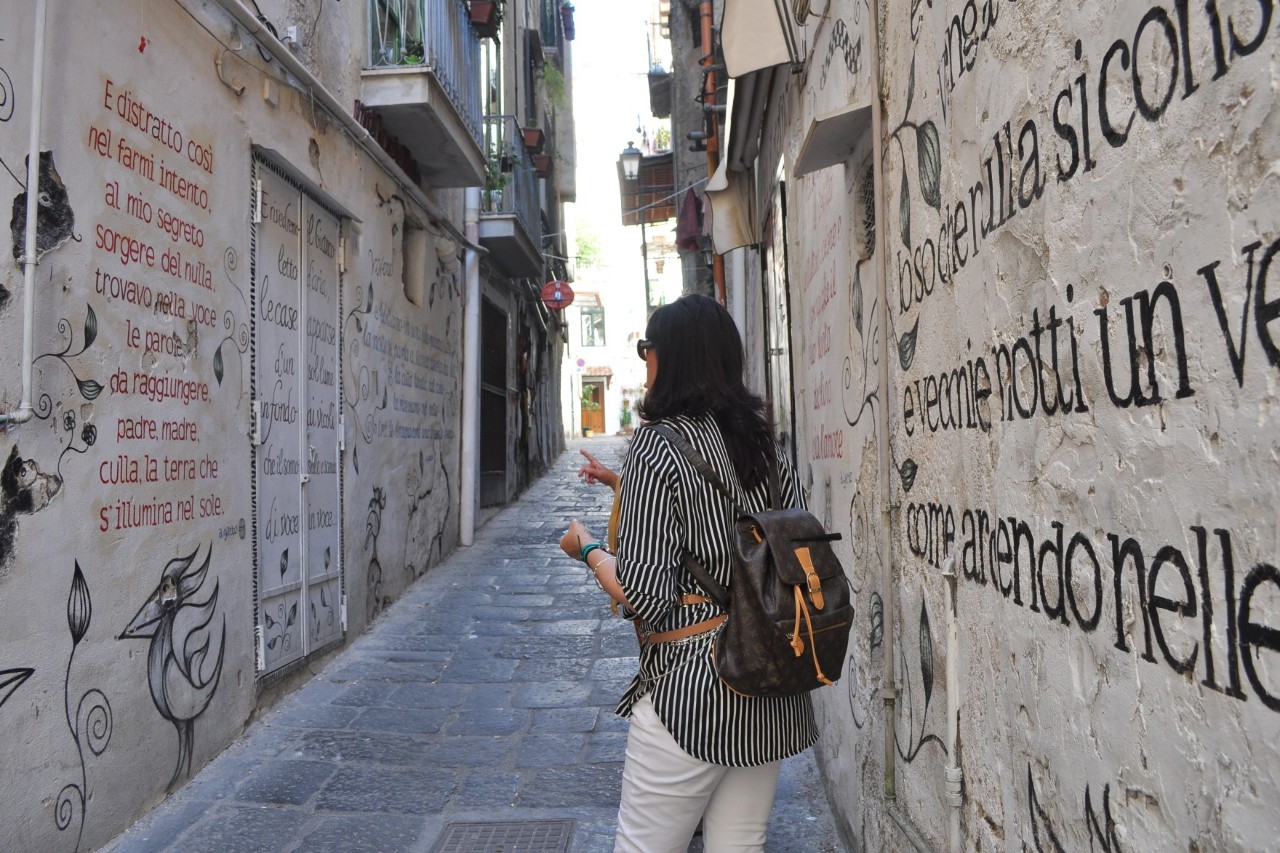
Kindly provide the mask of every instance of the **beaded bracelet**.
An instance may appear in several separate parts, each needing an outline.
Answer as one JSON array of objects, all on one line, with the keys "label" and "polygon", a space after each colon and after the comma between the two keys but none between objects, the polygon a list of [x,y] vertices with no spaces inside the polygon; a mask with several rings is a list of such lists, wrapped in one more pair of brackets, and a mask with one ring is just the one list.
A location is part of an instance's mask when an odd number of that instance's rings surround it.
[{"label": "beaded bracelet", "polygon": [[604,545],[599,542],[593,542],[587,544],[582,547],[580,555],[580,560],[585,563],[587,562],[587,557],[593,550],[604,549]]}]

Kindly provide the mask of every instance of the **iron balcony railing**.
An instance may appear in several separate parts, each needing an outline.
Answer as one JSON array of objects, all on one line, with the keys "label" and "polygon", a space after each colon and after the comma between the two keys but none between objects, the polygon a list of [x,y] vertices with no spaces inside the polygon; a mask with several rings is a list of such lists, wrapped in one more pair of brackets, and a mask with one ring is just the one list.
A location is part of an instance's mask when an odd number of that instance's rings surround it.
[{"label": "iron balcony railing", "polygon": [[480,114],[480,55],[479,38],[471,26],[467,0],[368,0],[370,41],[367,62],[369,68],[399,68],[411,70],[416,66],[433,74],[476,142],[482,145]]},{"label": "iron balcony railing", "polygon": [[541,232],[541,206],[538,194],[538,178],[525,148],[522,133],[514,116],[487,116],[483,118],[486,156],[486,173],[485,196],[481,214],[514,215],[535,245],[540,245]]},{"label": "iron balcony railing", "polygon": [[539,22],[540,36],[544,49],[548,51],[558,51],[561,47],[561,0],[536,0],[539,4]]}]

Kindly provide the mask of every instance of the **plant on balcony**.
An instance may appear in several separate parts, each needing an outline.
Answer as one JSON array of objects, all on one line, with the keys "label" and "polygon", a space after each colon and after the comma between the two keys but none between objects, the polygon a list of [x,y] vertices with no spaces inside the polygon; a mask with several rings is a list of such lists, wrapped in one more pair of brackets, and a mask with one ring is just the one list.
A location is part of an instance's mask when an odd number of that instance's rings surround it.
[{"label": "plant on balcony", "polygon": [[486,160],[484,194],[486,203],[485,209],[491,211],[499,210],[502,206],[504,190],[510,178],[510,167],[504,167],[504,161],[510,159],[503,155],[499,155],[491,148],[490,155]]},{"label": "plant on balcony", "polygon": [[560,9],[562,17],[563,28],[565,39],[570,41],[574,40],[575,34],[573,12],[574,14],[574,6],[570,3],[566,2],[562,4]]},{"label": "plant on balcony", "polygon": [[423,44],[420,40],[409,39],[405,43],[402,61],[405,64],[420,64],[423,62],[425,55]]},{"label": "plant on balcony", "polygon": [[501,17],[498,0],[469,0],[469,12],[471,24],[481,38],[492,38],[497,35]]},{"label": "plant on balcony", "polygon": [[543,130],[537,127],[535,123],[531,120],[530,125],[522,129],[523,139],[525,148],[532,153],[541,153],[545,139]]},{"label": "plant on balcony", "polygon": [[546,176],[549,172],[551,167],[552,161],[551,155],[542,153],[532,155],[531,159],[536,172],[541,176]]},{"label": "plant on balcony", "polygon": [[546,96],[549,103],[557,110],[563,110],[568,106],[566,81],[562,73],[556,66],[549,64],[544,68],[543,79]]}]

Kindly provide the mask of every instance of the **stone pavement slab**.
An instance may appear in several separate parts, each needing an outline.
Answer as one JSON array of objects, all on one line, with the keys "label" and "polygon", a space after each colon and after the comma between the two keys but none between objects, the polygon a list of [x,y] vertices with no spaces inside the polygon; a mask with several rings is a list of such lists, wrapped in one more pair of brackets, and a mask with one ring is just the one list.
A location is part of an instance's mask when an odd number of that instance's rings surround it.
[{"label": "stone pavement slab", "polygon": [[[617,465],[626,443],[619,437],[574,441],[549,472],[478,531],[473,547],[458,549],[425,575],[346,648],[335,654],[310,681],[279,702],[203,770],[104,849],[110,853],[291,851],[430,851],[452,822],[574,821],[569,853],[604,853],[611,849],[627,726],[612,710],[635,669],[635,636],[629,624],[610,615],[605,597],[583,569],[563,556],[555,543],[567,517],[577,516],[603,531],[612,497],[607,488],[586,486],[576,477],[582,446],[609,465]],[[770,827],[769,851],[837,851],[833,822],[811,751],[785,762]]]}]

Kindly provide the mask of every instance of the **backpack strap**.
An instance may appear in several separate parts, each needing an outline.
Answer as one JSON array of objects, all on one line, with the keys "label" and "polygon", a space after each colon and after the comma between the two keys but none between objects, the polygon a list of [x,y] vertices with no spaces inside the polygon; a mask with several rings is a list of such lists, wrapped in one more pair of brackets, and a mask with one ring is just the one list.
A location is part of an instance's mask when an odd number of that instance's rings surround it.
[{"label": "backpack strap", "polygon": [[[727,499],[736,512],[741,515],[746,512],[706,459],[678,432],[665,424],[657,423],[646,427],[656,431],[670,442],[708,483]],[[685,555],[684,567],[710,595],[717,605],[726,611],[730,609],[730,591],[714,579],[692,555]],[[776,508],[780,506],[779,476],[775,457],[771,455],[769,459],[769,483],[772,506]]]},{"label": "backpack strap", "polygon": [[[693,448],[683,436],[665,424],[651,424],[650,428],[667,438],[703,478],[707,480],[716,490],[728,500],[738,514],[743,514],[747,511],[740,505],[716,472],[700,453]],[[767,459],[770,503],[770,509],[781,509],[780,478],[775,454],[769,454]]]}]

